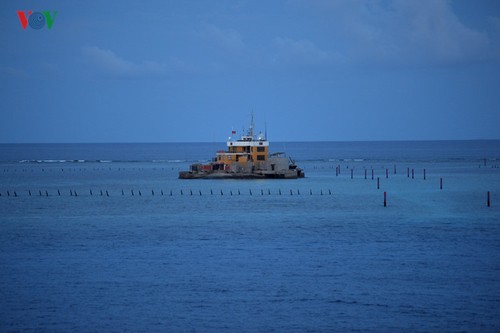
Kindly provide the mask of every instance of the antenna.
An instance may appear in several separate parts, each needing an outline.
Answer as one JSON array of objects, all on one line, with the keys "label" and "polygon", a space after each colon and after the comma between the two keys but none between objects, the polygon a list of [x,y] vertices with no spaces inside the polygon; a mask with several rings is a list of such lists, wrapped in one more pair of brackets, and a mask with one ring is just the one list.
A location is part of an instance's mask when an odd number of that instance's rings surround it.
[{"label": "antenna", "polygon": [[251,122],[249,130],[249,136],[251,136],[253,140],[254,134],[254,117],[253,112],[252,110],[251,117]]},{"label": "antenna", "polygon": [[267,131],[267,121],[265,121],[265,140],[268,140]]}]

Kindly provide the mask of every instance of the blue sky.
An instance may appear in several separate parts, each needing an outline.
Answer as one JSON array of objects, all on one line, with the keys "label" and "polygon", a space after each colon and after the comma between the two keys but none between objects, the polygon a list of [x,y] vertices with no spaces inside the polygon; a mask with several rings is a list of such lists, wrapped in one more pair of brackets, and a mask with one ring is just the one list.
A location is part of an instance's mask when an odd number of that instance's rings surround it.
[{"label": "blue sky", "polygon": [[[272,1],[26,1],[1,1],[0,8],[0,143],[43,142],[119,142],[224,141],[233,128],[239,131],[248,124],[250,112],[254,112],[257,127],[263,129],[266,122],[270,141],[500,139],[500,0],[415,1],[302,0]],[[51,29],[22,28],[16,10],[58,11]]]}]

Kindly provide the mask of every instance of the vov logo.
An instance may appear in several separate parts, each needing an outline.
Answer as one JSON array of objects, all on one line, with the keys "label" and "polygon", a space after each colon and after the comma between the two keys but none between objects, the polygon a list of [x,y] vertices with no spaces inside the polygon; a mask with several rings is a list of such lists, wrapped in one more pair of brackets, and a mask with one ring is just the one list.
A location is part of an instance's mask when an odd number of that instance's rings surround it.
[{"label": "vov logo", "polygon": [[52,15],[50,11],[34,12],[30,11],[17,11],[18,16],[22,27],[25,31],[28,24],[33,29],[37,30],[43,28],[46,24],[48,29],[51,29],[57,14],[57,10],[52,12]]}]

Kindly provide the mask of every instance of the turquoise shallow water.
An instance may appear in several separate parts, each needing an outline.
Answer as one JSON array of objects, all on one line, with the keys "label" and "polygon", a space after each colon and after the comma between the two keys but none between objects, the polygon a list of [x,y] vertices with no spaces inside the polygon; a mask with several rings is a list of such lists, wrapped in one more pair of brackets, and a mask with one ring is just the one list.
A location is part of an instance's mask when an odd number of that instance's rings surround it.
[{"label": "turquoise shallow water", "polygon": [[[307,178],[295,180],[179,180],[176,175],[193,161],[208,160],[221,144],[23,145],[0,145],[0,331],[166,331],[177,332],[290,331],[294,332],[365,331],[499,331],[500,325],[500,145],[498,141],[459,142],[311,143],[278,143],[276,150],[286,150],[305,170]],[[486,205],[487,190],[491,196],[491,208]],[[383,207],[383,192],[387,192],[387,207]],[[443,177],[443,189],[438,188]]]}]

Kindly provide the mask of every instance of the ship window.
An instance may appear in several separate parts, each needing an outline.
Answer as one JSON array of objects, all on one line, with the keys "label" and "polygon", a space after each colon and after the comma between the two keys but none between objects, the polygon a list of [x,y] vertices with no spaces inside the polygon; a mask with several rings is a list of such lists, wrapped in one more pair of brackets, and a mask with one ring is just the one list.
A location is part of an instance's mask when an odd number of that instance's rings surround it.
[{"label": "ship window", "polygon": [[265,155],[257,155],[257,160],[263,161],[264,159],[265,161]]},{"label": "ship window", "polygon": [[261,146],[257,147],[257,152],[265,152],[265,147],[259,147]]}]

